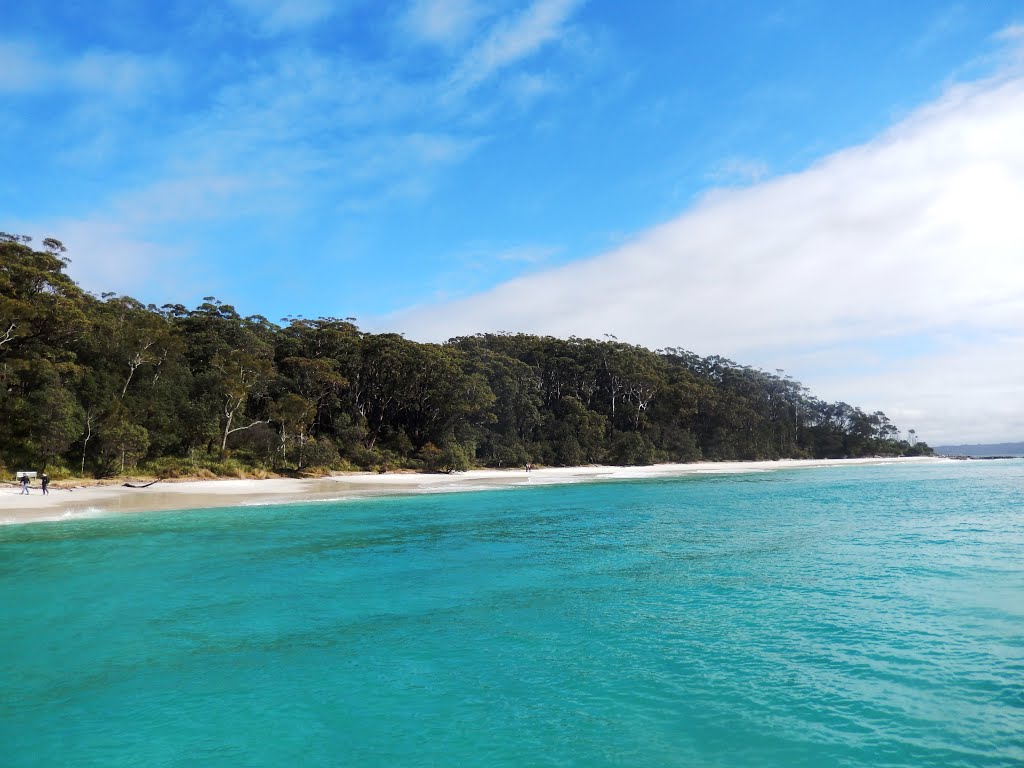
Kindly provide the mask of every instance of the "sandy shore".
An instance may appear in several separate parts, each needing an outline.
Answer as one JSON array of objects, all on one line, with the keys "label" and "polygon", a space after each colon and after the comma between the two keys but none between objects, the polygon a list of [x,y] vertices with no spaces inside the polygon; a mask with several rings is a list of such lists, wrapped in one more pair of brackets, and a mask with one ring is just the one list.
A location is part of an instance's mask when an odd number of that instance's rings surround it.
[{"label": "sandy shore", "polygon": [[346,498],[485,490],[510,487],[705,474],[724,474],[774,471],[786,469],[843,466],[855,464],[930,463],[947,460],[934,458],[798,460],[751,462],[705,462],[689,464],[668,464],[640,467],[617,467],[613,466],[535,469],[528,473],[524,470],[475,470],[451,475],[437,474],[389,474],[353,473],[313,479],[217,480],[175,482],[165,481],[141,490],[115,485],[62,489],[52,488],[47,496],[42,495],[37,482],[26,496],[15,486],[0,486],[0,525],[61,520],[125,513],[319,501]]}]

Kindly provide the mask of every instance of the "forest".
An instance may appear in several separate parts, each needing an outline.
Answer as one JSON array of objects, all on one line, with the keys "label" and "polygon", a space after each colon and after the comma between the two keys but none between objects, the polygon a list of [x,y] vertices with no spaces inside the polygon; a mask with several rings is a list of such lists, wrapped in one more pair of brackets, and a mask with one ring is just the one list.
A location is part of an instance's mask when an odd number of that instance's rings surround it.
[{"label": "forest", "polygon": [[61,242],[47,237],[37,249],[28,236],[0,233],[0,469],[6,478],[21,469],[45,470],[55,477],[137,475],[160,477],[261,476],[349,469],[455,471],[480,466],[616,464],[622,465],[719,460],[925,455],[933,451],[910,430],[906,439],[881,411],[869,413],[843,402],[825,403],[783,372],[770,373],[717,356],[701,357],[678,347],[654,351],[612,339],[557,338],[522,334],[477,334],[439,344],[414,342],[399,334],[362,332],[352,319],[287,317],[277,324],[260,315],[246,316],[211,296],[193,309],[177,304],[145,305],[128,296],[84,292],[65,271],[69,263]]}]

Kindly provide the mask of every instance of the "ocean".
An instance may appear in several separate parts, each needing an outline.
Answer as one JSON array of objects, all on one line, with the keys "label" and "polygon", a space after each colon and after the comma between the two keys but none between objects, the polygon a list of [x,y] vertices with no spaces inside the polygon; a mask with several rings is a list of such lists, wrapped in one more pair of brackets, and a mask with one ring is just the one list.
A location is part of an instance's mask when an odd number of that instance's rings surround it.
[{"label": "ocean", "polygon": [[0,527],[0,766],[45,766],[1024,766],[1024,460],[785,470],[271,506],[142,514]]}]

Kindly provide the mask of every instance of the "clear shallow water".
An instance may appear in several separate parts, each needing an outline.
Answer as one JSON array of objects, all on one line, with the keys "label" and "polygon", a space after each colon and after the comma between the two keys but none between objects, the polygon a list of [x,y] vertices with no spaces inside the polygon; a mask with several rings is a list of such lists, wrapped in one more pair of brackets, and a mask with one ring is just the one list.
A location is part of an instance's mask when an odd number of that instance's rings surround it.
[{"label": "clear shallow water", "polygon": [[363,766],[1019,766],[1024,764],[1024,461],[826,469],[593,484],[338,503],[152,514],[0,528],[0,764],[7,766]]}]

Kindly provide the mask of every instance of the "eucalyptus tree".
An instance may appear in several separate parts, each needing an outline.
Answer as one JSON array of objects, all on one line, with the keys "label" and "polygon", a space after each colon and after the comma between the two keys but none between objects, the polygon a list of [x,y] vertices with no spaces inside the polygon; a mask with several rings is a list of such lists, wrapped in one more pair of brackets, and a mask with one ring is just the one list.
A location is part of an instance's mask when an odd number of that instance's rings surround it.
[{"label": "eucalyptus tree", "polygon": [[269,389],[276,372],[273,356],[277,327],[259,315],[243,317],[230,305],[208,296],[192,311],[178,305],[164,305],[163,310],[183,339],[192,388],[189,416],[191,423],[189,442],[206,440],[208,449],[212,449],[214,438],[218,443],[221,460],[227,456],[229,436],[270,421],[267,411]]},{"label": "eucalyptus tree", "polygon": [[500,466],[526,464],[532,460],[532,444],[538,439],[538,430],[542,423],[541,404],[541,381],[536,369],[521,361],[504,354],[486,351],[478,363],[493,395],[493,403],[491,407],[492,420],[482,428],[482,443],[488,460]]},{"label": "eucalyptus tree", "polygon": [[358,368],[361,334],[350,319],[326,318],[315,320],[288,317],[287,324],[277,336],[275,344],[275,358],[283,385],[313,404],[315,409],[312,427],[315,434],[321,435],[333,432],[346,405],[346,398],[349,394],[350,377]]},{"label": "eucalyptus tree", "polygon": [[43,250],[32,250],[29,237],[0,234],[0,432],[5,436],[0,455],[5,461],[45,463],[68,449],[80,433],[80,406],[71,386],[81,372],[73,346],[89,331],[84,309],[85,295],[64,271],[68,263],[61,242],[48,238],[43,241]]},{"label": "eucalyptus tree", "polygon": [[546,439],[543,449],[549,462],[569,466],[587,463],[601,463],[607,458],[606,437],[608,428],[605,416],[587,408],[579,399],[571,395],[566,395],[545,414],[544,434]]},{"label": "eucalyptus tree", "polygon": [[269,422],[270,417],[246,419],[236,423],[236,418],[245,416],[245,407],[252,401],[265,393],[275,369],[268,351],[233,349],[225,353],[217,353],[211,363],[211,369],[217,373],[217,391],[220,396],[220,420],[221,428],[220,459],[226,458],[228,438],[233,434]]},{"label": "eucalyptus tree", "polygon": [[296,449],[298,469],[303,469],[305,451],[309,436],[309,429],[316,414],[316,405],[311,401],[295,393],[290,392],[275,400],[270,407],[270,418],[279,425],[279,441],[278,450],[284,463],[288,462],[288,448],[293,445]]},{"label": "eucalyptus tree", "polygon": [[[88,309],[91,331],[78,346],[78,357],[85,371],[77,387],[82,405],[81,470],[85,470],[90,444],[99,446],[98,467],[107,472],[114,465],[110,459],[112,439],[124,445],[118,465],[123,465],[144,446],[155,445],[160,453],[178,449],[182,442],[179,426],[180,414],[188,399],[187,380],[183,380],[184,362],[184,344],[169,319],[154,306],[145,306],[130,297],[104,293],[100,300],[90,299]],[[108,430],[121,437],[106,439],[103,434]]]}]

